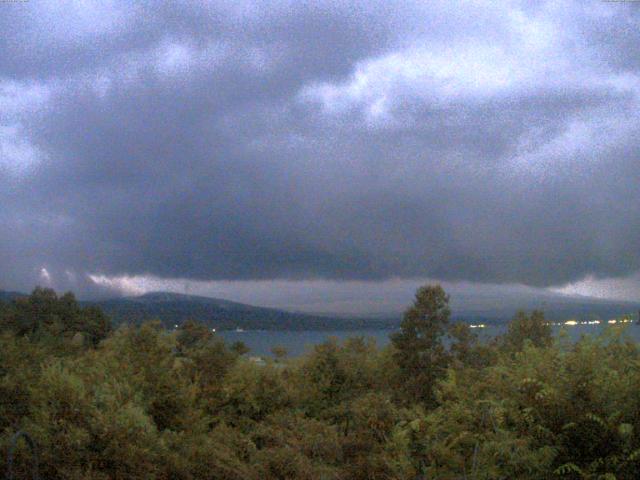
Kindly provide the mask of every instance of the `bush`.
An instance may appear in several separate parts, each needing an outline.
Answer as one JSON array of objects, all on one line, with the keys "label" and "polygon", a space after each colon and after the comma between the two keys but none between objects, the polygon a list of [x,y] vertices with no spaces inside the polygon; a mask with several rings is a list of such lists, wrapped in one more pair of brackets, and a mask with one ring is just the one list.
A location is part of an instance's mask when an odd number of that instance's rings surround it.
[{"label": "bush", "polygon": [[[1,307],[0,319],[0,453],[6,458],[9,440],[17,430],[26,429],[35,440],[40,453],[42,478],[89,480],[125,479],[192,480],[325,479],[502,478],[537,479],[543,478],[638,479],[640,463],[640,349],[614,328],[599,338],[586,337],[574,344],[554,340],[541,313],[518,314],[503,337],[487,343],[478,342],[464,325],[449,325],[445,291],[424,288],[407,314],[404,333],[390,346],[379,350],[373,342],[358,336],[341,343],[331,339],[301,358],[257,364],[232,349],[197,322],[186,322],[178,332],[168,332],[157,322],[105,332],[101,313],[80,308],[71,294],[59,298],[49,290],[36,290],[31,297]],[[31,458],[25,446],[19,446],[16,458],[17,473],[28,474]],[[449,348],[441,340],[447,334],[452,341]]]}]

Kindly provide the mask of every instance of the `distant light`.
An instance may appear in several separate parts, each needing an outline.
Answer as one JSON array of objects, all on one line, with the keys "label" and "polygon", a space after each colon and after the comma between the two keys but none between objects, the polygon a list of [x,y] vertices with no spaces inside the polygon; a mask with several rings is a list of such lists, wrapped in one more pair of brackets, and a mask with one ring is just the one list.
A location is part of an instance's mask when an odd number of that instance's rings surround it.
[{"label": "distant light", "polygon": [[574,320],[569,320],[565,322],[565,325],[574,326],[578,324],[578,322]]},{"label": "distant light", "polygon": [[211,329],[213,330],[211,331],[216,332],[216,329],[214,328]]},{"label": "distant light", "polygon": [[615,319],[612,319],[608,321],[609,324],[613,324],[617,323]]}]

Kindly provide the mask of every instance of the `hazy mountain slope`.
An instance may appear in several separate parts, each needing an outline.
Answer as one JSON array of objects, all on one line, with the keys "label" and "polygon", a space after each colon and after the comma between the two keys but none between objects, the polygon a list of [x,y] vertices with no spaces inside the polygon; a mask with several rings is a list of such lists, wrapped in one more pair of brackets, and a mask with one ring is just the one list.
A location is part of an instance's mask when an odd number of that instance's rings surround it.
[{"label": "hazy mountain slope", "polygon": [[359,328],[368,327],[373,328],[395,324],[397,321],[361,319],[347,319],[289,312],[270,308],[258,307],[220,299],[161,292],[155,292],[136,297],[129,297],[93,302],[103,308],[114,321],[137,323],[151,319],[159,319],[169,327],[189,319],[195,319],[217,329],[233,329],[239,327],[245,329],[285,330],[304,330],[315,329],[322,330]]},{"label": "hazy mountain slope", "polygon": [[[234,328],[276,330],[322,330],[360,328],[395,327],[401,322],[402,310],[382,316],[363,318],[345,318],[288,312],[282,310],[253,306],[221,299],[162,292],[154,292],[137,297],[129,297],[96,302],[117,321],[139,322],[146,319],[157,318],[169,326],[189,318],[200,320],[215,328],[226,329]],[[553,293],[536,295],[514,294],[477,295],[471,294],[452,296],[453,319],[460,321],[498,323],[508,322],[518,310],[542,309],[550,320],[560,321],[571,318],[584,319],[608,319],[630,314],[636,316],[640,308],[640,303],[604,300],[590,297],[567,296]]]},{"label": "hazy mountain slope", "polygon": [[24,296],[25,296],[25,294],[17,292],[8,291],[4,291],[0,290],[0,301],[4,301],[7,302],[19,297]]},{"label": "hazy mountain slope", "polygon": [[485,317],[498,321],[508,320],[519,310],[532,310],[536,309],[544,311],[547,318],[553,320],[565,320],[570,318],[583,319],[606,319],[618,317],[624,315],[633,315],[637,316],[640,309],[640,303],[599,299],[591,297],[571,296],[550,293],[544,294],[528,295],[524,294],[494,295],[475,295],[471,294],[452,296],[452,308],[455,315],[462,317]]},{"label": "hazy mountain slope", "polygon": [[[140,323],[147,320],[158,319],[169,328],[188,319],[195,319],[219,330],[236,328],[274,330],[331,330],[398,327],[402,314],[401,308],[397,311],[365,318],[342,318],[337,315],[328,316],[289,312],[271,308],[259,307],[222,299],[165,292],[153,292],[141,296],[115,298],[107,300],[80,302],[100,306],[116,322]],[[502,294],[480,295],[471,293],[463,294],[451,295],[451,301],[454,320],[465,321],[472,323],[501,323],[509,321],[518,309],[530,310],[537,309],[543,310],[549,320],[560,321],[571,318],[582,319],[608,319],[630,314],[637,318],[640,303],[604,300],[586,297],[566,296],[552,293],[535,295],[517,294]],[[0,300],[7,301],[24,294],[0,291]]]}]

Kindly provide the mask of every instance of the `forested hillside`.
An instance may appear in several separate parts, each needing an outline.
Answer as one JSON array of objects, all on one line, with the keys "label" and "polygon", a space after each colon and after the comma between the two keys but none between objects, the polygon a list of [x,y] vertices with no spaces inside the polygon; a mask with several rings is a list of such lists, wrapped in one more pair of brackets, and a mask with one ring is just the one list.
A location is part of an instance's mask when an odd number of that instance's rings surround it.
[{"label": "forested hillside", "polygon": [[115,323],[128,323],[139,324],[151,319],[159,320],[167,327],[172,329],[175,324],[179,325],[190,319],[196,319],[210,327],[219,330],[239,328],[269,330],[321,330],[375,328],[397,326],[399,319],[374,319],[340,318],[290,312],[276,309],[253,306],[221,299],[163,292],[157,292],[135,297],[127,297],[89,303],[100,307]]},{"label": "forested hillside", "polygon": [[[640,471],[640,346],[622,338],[620,329],[610,329],[605,336],[569,343],[562,335],[554,339],[542,312],[521,313],[513,319],[506,334],[488,343],[479,343],[466,325],[450,323],[449,298],[438,286],[421,288],[388,348],[381,349],[365,338],[353,338],[341,344],[329,340],[302,358],[287,358],[284,350],[263,365],[224,344],[208,327],[189,321],[176,331],[165,330],[159,322],[113,329],[99,310],[80,307],[70,294],[59,297],[49,290],[36,290],[30,297],[0,304],[0,454],[6,458],[12,434],[21,429],[32,436],[39,452],[41,479],[256,479],[354,480],[389,479],[636,479]],[[16,456],[16,478],[28,478],[32,457],[21,442]]]},{"label": "forested hillside", "polygon": [[[152,292],[143,295],[132,297],[121,297],[104,300],[84,301],[78,303],[84,307],[97,307],[105,313],[114,325],[125,324],[139,325],[150,320],[158,320],[167,328],[172,328],[186,321],[195,319],[211,328],[218,330],[229,330],[238,328],[260,330],[285,330],[289,331],[312,330],[350,330],[384,328],[396,328],[400,321],[399,316],[391,315],[380,318],[368,318],[328,316],[293,312],[244,304],[223,299],[163,292]],[[0,291],[0,301],[8,302],[28,295],[16,292]]]}]

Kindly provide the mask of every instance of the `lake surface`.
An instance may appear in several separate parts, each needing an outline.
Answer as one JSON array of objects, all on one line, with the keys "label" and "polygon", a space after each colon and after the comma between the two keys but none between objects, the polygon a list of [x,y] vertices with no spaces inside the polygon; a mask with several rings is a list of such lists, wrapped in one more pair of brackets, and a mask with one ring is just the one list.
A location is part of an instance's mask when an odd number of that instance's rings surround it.
[{"label": "lake surface", "polygon": [[[365,329],[361,330],[307,331],[278,331],[250,330],[242,332],[232,331],[223,331],[218,334],[229,343],[240,341],[244,342],[251,350],[249,355],[260,356],[271,356],[271,349],[275,346],[282,346],[287,349],[289,356],[298,356],[313,349],[313,346],[322,343],[331,337],[335,337],[340,341],[353,337],[361,336],[374,339],[378,346],[384,346],[390,342],[389,335],[397,330],[389,329]],[[566,326],[554,325],[553,330],[556,336],[563,328],[571,340],[576,341],[583,335],[599,335],[607,328],[612,326],[605,323],[598,324]],[[506,331],[506,325],[488,325],[484,328],[476,328],[472,330],[481,339],[489,339]],[[613,328],[624,328],[624,335],[640,343],[640,326],[635,324],[614,325]]]}]

